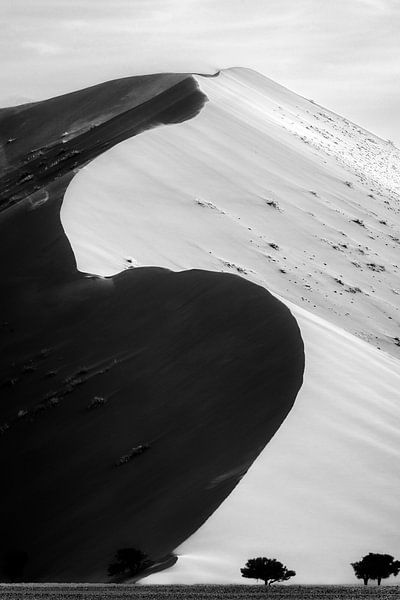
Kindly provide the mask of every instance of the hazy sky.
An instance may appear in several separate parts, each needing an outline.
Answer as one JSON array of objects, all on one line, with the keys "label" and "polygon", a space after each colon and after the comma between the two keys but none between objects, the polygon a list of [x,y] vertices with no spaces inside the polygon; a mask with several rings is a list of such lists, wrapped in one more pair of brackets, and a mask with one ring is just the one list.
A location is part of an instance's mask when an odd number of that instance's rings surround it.
[{"label": "hazy sky", "polygon": [[196,71],[211,72],[219,68],[234,66],[247,66],[255,69],[299,93],[347,117],[384,137],[400,142],[400,0],[0,0],[1,30],[0,48],[2,64],[0,76],[0,105],[13,104],[31,99],[41,99],[113,78],[135,74],[160,71]]}]

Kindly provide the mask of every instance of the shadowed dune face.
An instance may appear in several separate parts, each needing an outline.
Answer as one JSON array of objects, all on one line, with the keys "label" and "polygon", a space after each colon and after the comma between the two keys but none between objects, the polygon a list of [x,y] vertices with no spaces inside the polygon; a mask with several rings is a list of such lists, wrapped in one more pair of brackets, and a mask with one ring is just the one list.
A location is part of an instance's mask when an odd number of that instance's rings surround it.
[{"label": "shadowed dune face", "polygon": [[398,339],[400,276],[399,254],[400,234],[400,151],[358,127],[248,69],[229,69],[214,78],[197,77],[199,85],[209,100],[197,117],[175,127],[161,127],[119,144],[95,160],[72,181],[64,197],[61,218],[81,271],[109,276],[125,268],[127,256],[138,266],[156,265],[175,270],[199,268],[240,274],[397,357],[399,352]]},{"label": "shadowed dune face", "polygon": [[69,174],[116,144],[153,127],[181,122],[194,117],[201,109],[208,98],[203,94],[192,76],[167,74],[131,78],[106,83],[85,90],[18,109],[5,109],[0,112],[1,141],[3,149],[0,203],[0,211],[41,190],[56,178]]},{"label": "shadowed dune face", "polygon": [[[3,485],[0,542],[2,555],[14,549],[29,553],[24,579],[43,581],[105,581],[107,565],[118,547],[138,546],[160,562],[201,525],[231,491],[285,419],[301,385],[304,366],[303,344],[297,324],[287,308],[264,289],[235,276],[201,271],[172,272],[155,268],[131,269],[110,279],[86,278],[76,271],[73,254],[59,222],[59,211],[63,194],[76,169],[120,140],[160,124],[176,123],[196,115],[206,99],[191,76],[172,75],[123,80],[1,114],[3,130],[18,139],[5,145],[8,164],[2,176],[2,209],[0,216],[2,281],[5,291],[0,300],[2,318],[1,355],[0,459]],[[75,131],[67,140],[60,140],[60,130]],[[121,85],[126,99],[121,101]]]}]

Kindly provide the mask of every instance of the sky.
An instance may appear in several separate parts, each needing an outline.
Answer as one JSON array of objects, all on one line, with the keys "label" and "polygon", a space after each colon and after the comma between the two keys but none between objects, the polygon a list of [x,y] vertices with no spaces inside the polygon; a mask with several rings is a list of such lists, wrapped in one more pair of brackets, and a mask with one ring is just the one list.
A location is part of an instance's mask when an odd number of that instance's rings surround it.
[{"label": "sky", "polygon": [[243,66],[252,68],[297,92],[350,119],[400,146],[400,0],[186,0],[0,0],[1,40],[0,107],[49,97],[122,76],[165,71],[211,72],[224,67]]}]

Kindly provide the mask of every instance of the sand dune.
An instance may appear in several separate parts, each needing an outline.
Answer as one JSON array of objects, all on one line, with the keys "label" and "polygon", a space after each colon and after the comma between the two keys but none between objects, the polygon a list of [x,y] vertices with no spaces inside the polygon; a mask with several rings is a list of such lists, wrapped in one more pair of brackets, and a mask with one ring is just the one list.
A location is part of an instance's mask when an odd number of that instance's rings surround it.
[{"label": "sand dune", "polygon": [[[398,296],[400,289],[397,260],[399,231],[398,150],[375,136],[247,69],[230,69],[214,77],[166,75],[116,81],[37,104],[0,111],[2,158],[0,213],[2,278],[7,294],[1,295],[1,466],[6,493],[2,499],[2,552],[13,546],[29,551],[28,579],[105,581],[106,566],[118,546],[140,545],[167,568],[177,547],[179,556],[176,566],[147,578],[146,582],[239,582],[239,567],[253,554],[275,554],[298,572],[297,582],[352,582],[350,562],[369,550],[400,554],[400,540],[394,525],[399,519],[399,421]],[[299,323],[305,345],[306,371],[298,400],[276,435],[271,439],[291,407],[302,378],[302,342],[294,318],[265,288],[284,300]],[[136,460],[117,468],[119,459],[145,446]]]},{"label": "sand dune", "polygon": [[195,267],[239,273],[398,357],[400,275],[399,270],[399,151],[386,142],[257,74],[245,69],[231,69],[213,78],[197,77],[198,84],[210,100],[197,117],[177,126],[157,128],[117,146],[94,161],[74,179],[67,191],[61,214],[64,227],[73,247],[80,270],[105,275],[116,273],[130,265],[158,265],[177,270]]},{"label": "sand dune", "polygon": [[287,302],[298,319],[305,340],[306,362],[305,383],[295,408],[275,438],[229,498],[191,539],[178,549],[179,559],[174,568],[149,578],[145,582],[239,582],[239,568],[250,555],[275,554],[298,571],[297,582],[352,582],[353,576],[349,563],[370,550],[400,553],[400,539],[393,525],[399,521],[399,433],[398,429],[400,368],[398,359],[399,305],[398,245],[399,225],[398,150],[348,121],[248,70],[232,69],[212,79],[196,78],[209,101],[196,118],[176,126],[149,131],[110,150],[78,175],[67,190],[61,216],[81,270],[108,275],[128,267],[157,264],[177,271],[194,267],[235,273],[271,289]]},{"label": "sand dune", "polygon": [[[140,546],[163,568],[174,563],[174,548],[191,535],[229,494],[285,419],[301,384],[304,365],[303,344],[297,324],[287,308],[263,288],[234,275],[192,270],[177,274],[160,268],[130,269],[110,279],[86,277],[76,270],[73,254],[60,223],[59,212],[64,191],[77,169],[118,141],[157,125],[180,122],[198,113],[206,99],[191,76],[155,76],[104,85],[36,105],[3,112],[3,126],[16,137],[4,143],[7,166],[2,173],[0,213],[2,284],[7,293],[1,295],[0,387],[2,395],[0,425],[0,469],[3,485],[0,531],[0,571],[4,568],[3,557],[13,549],[29,553],[24,578],[31,581],[107,581],[107,567],[117,549],[127,545]],[[120,89],[129,91],[121,113]],[[78,109],[82,129],[75,129]],[[64,127],[75,135],[59,134]]]},{"label": "sand dune", "polygon": [[400,537],[395,524],[400,520],[399,496],[400,480],[398,469],[400,441],[399,420],[400,369],[397,361],[321,319],[301,309],[295,311],[305,344],[306,366],[304,381],[294,408],[278,433],[254,464],[238,486],[204,526],[177,550],[178,560],[173,568],[145,579],[144,583],[252,583],[241,578],[239,569],[249,557],[262,555],[278,557],[297,572],[295,583],[323,583],[354,582],[354,576],[350,564],[369,551],[388,552],[396,556],[400,554]]}]

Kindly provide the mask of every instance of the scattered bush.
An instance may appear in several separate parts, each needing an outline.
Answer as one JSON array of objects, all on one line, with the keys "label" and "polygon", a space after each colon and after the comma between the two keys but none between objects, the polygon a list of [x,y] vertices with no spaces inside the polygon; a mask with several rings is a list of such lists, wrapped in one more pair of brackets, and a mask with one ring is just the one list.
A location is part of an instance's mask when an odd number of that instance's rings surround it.
[{"label": "scattered bush", "polygon": [[400,561],[394,560],[393,556],[386,554],[370,553],[364,556],[360,561],[350,564],[353,568],[355,575],[358,579],[363,579],[364,585],[368,585],[368,580],[377,580],[378,585],[380,585],[382,579],[386,579],[392,575],[397,576],[400,571]]},{"label": "scattered bush", "polygon": [[375,263],[367,263],[367,267],[373,271],[378,272],[383,272],[386,270],[384,266],[383,265],[379,265]]},{"label": "scattered bush", "polygon": [[58,371],[56,370],[50,370],[45,373],[45,377],[48,378],[55,377],[57,375]]},{"label": "scattered bush", "polygon": [[1,387],[11,387],[15,385],[18,381],[18,379],[17,377],[13,377],[6,380],[5,380],[1,383]]},{"label": "scattered bush", "polygon": [[29,413],[33,418],[38,416],[49,409],[54,408],[59,405],[59,400],[57,396],[52,396],[34,406],[29,412]]},{"label": "scattered bush", "polygon": [[249,559],[244,568],[241,569],[242,577],[255,579],[264,581],[265,585],[271,586],[274,582],[285,581],[296,575],[295,571],[289,570],[279,561],[275,559],[271,559],[264,557],[259,557],[257,558]]},{"label": "scattered bush", "polygon": [[266,204],[272,208],[279,210],[279,206],[277,202],[273,200],[265,200]]},{"label": "scattered bush", "polygon": [[141,444],[137,446],[132,448],[128,454],[120,456],[116,463],[116,466],[121,466],[127,463],[135,457],[136,457],[142,454],[150,448],[150,444]]},{"label": "scattered bush", "polygon": [[8,551],[2,556],[1,565],[1,569],[3,577],[7,582],[18,582],[22,581],[23,577],[24,570],[28,561],[29,556],[28,556],[27,552],[20,550],[14,549]]},{"label": "scattered bush", "polygon": [[0,435],[2,435],[10,428],[8,424],[9,423],[2,423],[4,424],[0,425]]},{"label": "scattered bush", "polygon": [[135,577],[153,565],[155,563],[143,552],[135,548],[122,548],[117,551],[115,557],[115,562],[111,563],[108,568],[108,573],[109,577],[121,576],[130,577]]},{"label": "scattered bush", "polygon": [[89,402],[89,403],[86,408],[88,409],[86,410],[91,410],[99,408],[103,406],[107,401],[104,397],[96,396]]}]

